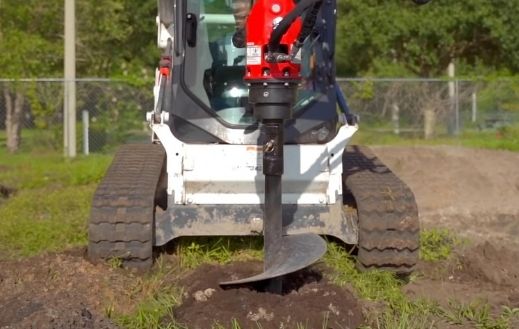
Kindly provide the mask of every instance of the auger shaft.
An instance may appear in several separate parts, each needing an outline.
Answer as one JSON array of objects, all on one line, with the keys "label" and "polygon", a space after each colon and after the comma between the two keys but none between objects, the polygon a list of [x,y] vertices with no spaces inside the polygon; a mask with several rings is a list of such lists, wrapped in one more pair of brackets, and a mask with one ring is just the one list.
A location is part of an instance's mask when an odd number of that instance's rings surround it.
[{"label": "auger shaft", "polygon": [[[263,172],[265,176],[265,207],[264,230],[264,252],[265,256],[264,265],[264,271],[267,271],[274,266],[275,261],[280,250],[283,232],[282,217],[282,183],[283,167],[284,163],[283,158],[283,120],[267,120],[264,124],[266,139],[263,149]],[[282,289],[282,282],[281,278],[275,278],[270,280],[266,290],[275,293],[281,293]]]}]

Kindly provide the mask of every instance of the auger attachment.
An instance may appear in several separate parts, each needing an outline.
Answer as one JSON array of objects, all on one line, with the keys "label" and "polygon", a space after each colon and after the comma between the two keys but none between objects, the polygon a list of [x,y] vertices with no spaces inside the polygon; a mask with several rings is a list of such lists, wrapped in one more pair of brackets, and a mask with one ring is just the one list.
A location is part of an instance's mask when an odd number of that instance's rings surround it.
[{"label": "auger attachment", "polygon": [[[299,62],[296,58],[301,45],[312,32],[322,0],[303,0],[296,4],[291,0],[257,0],[248,16],[246,33],[247,61],[246,71],[244,81],[249,84],[249,100],[255,116],[262,124],[261,144],[263,144],[263,173],[265,177],[265,196],[263,229],[264,239],[264,272],[255,276],[235,281],[221,283],[225,285],[241,284],[264,280],[270,280],[267,286],[267,290],[274,293],[282,293],[281,276],[305,268],[319,259],[326,251],[325,241],[316,234],[305,234],[288,236],[283,235],[282,206],[282,177],[284,169],[284,122],[292,118],[292,107],[296,100],[297,89],[301,79]],[[307,11],[304,22],[300,17]]]}]

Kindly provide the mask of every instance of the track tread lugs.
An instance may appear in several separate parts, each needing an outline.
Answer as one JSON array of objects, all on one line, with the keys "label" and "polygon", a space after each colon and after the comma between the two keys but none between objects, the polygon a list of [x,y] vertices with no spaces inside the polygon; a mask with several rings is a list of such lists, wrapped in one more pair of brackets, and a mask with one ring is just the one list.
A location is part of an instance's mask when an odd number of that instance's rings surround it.
[{"label": "track tread lugs", "polygon": [[419,244],[419,229],[418,211],[413,193],[405,184],[366,147],[356,146],[348,146],[343,155],[343,172],[345,189],[351,193],[355,199],[358,215],[359,235],[357,265],[361,269],[379,269],[388,270],[401,274],[408,274],[412,272],[418,260]]},{"label": "track tread lugs", "polygon": [[88,256],[93,262],[116,257],[121,259],[125,266],[145,269],[151,266],[152,262],[153,234],[155,199],[156,190],[165,160],[165,153],[161,145],[151,144],[129,144],[121,147],[116,154],[112,163],[94,195],[89,225],[89,239]]}]

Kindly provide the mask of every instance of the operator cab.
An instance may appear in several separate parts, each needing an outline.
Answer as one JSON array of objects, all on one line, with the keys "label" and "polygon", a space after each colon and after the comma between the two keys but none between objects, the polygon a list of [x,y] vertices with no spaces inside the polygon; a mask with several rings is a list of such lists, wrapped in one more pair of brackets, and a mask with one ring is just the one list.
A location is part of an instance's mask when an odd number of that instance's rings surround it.
[{"label": "operator cab", "polygon": [[[248,87],[243,80],[247,58],[246,48],[236,48],[231,41],[236,29],[231,0],[177,0],[174,10],[176,26],[170,29],[173,39],[173,77],[170,89],[172,93],[169,111],[175,118],[171,124],[174,135],[185,142],[203,143],[257,144],[259,136],[258,123],[248,103]],[[301,144],[326,143],[335,136],[338,119],[336,104],[334,66],[333,61],[335,21],[334,15],[335,1],[323,5],[316,29],[317,37],[313,40],[308,40],[300,51],[302,83],[299,88],[297,101],[293,109],[294,119],[287,122],[285,142]]]}]

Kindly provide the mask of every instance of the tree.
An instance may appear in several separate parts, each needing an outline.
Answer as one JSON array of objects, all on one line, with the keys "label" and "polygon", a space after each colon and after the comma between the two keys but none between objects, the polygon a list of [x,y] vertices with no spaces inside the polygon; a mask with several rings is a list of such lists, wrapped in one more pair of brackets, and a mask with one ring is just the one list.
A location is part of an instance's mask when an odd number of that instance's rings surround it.
[{"label": "tree", "polygon": [[[59,18],[60,8],[58,0],[41,1],[29,0],[22,5],[17,0],[1,0],[0,5],[0,70],[3,78],[17,79],[23,77],[27,78],[39,76],[55,76],[59,70],[62,59],[60,24],[55,23],[56,18]],[[4,84],[2,90],[6,113],[5,123],[7,136],[7,147],[10,152],[16,152],[20,146],[25,100],[23,85],[17,83],[12,84]]]},{"label": "tree", "polygon": [[464,67],[473,68],[479,65],[496,69],[505,70],[515,73],[519,70],[519,33],[515,26],[516,17],[519,17],[519,7],[513,2],[502,0],[489,1],[485,0],[458,1],[442,0],[434,0],[426,6],[416,6],[411,1],[391,0],[346,0],[339,2],[338,21],[338,43],[337,47],[338,71],[343,74],[354,75],[370,72],[376,74],[395,73],[426,77],[445,75],[445,71],[450,61],[456,61]]},{"label": "tree", "polygon": [[[152,81],[154,76],[153,72],[158,53],[155,46],[155,25],[156,5],[155,1],[111,0],[76,0],[77,40],[77,77],[122,77]],[[21,2],[17,0],[0,0],[0,77],[9,79],[63,77],[63,18],[64,4],[63,0],[28,0]],[[7,140],[9,151],[14,152],[19,148],[24,110],[29,107],[24,86],[20,83],[10,83],[1,85],[0,99],[5,103]]]}]

